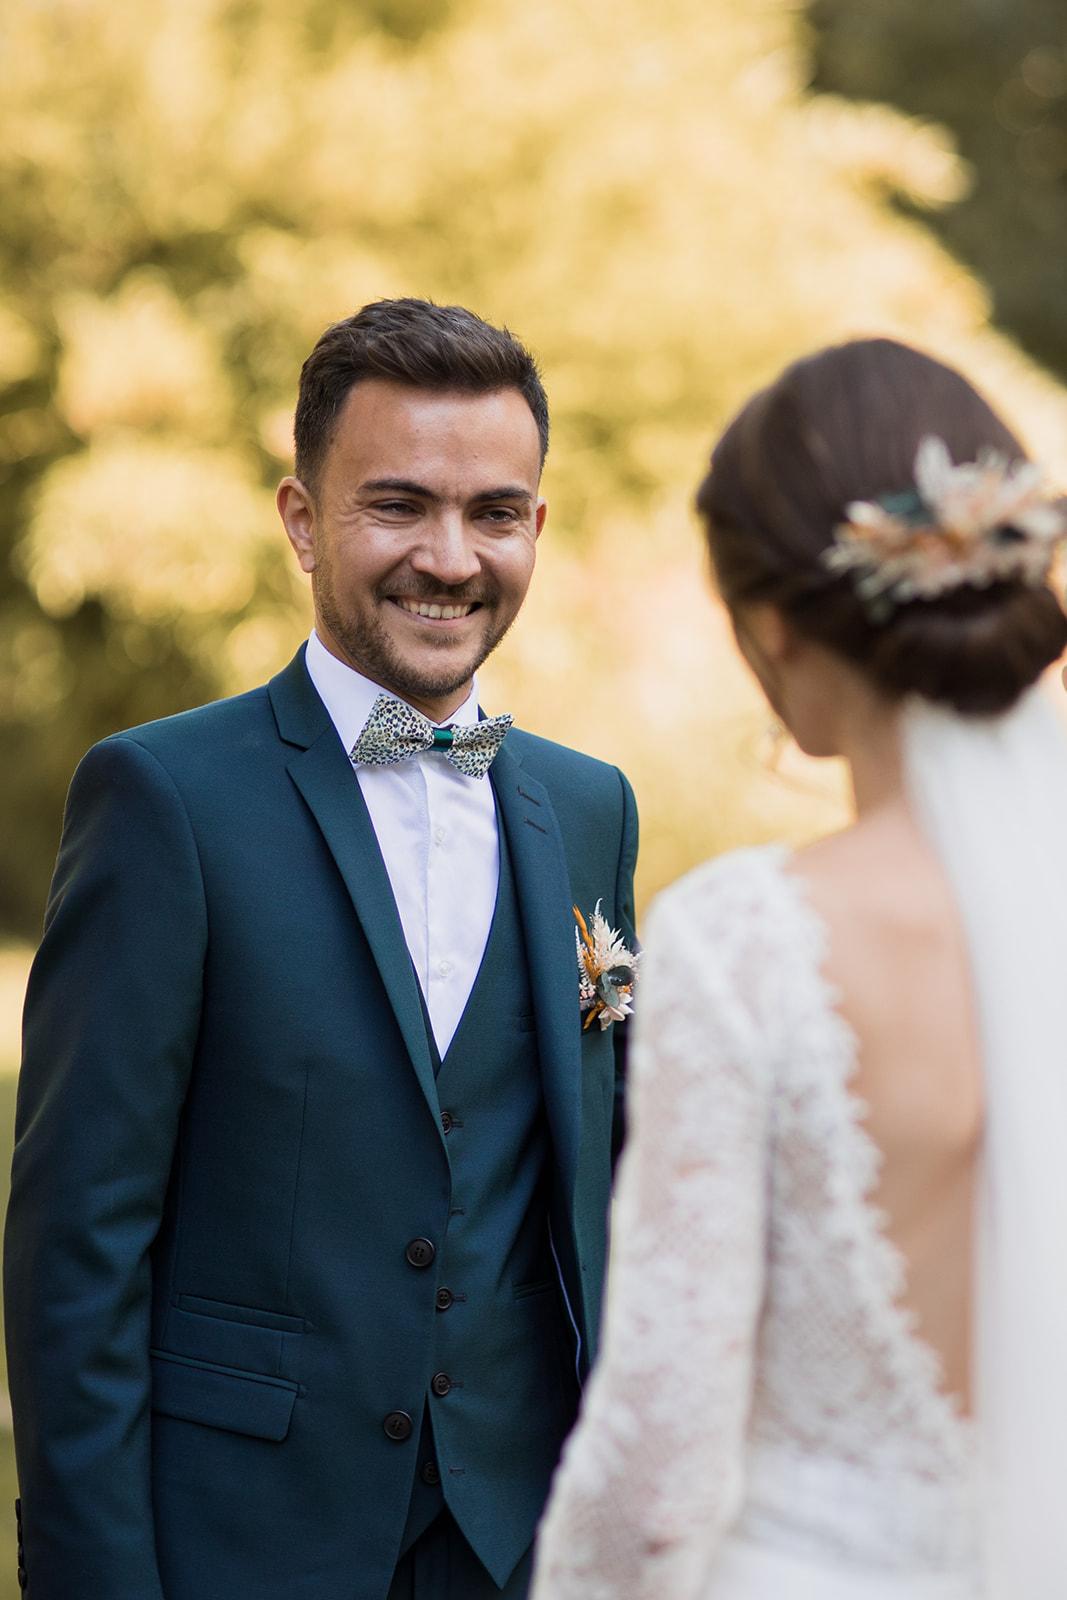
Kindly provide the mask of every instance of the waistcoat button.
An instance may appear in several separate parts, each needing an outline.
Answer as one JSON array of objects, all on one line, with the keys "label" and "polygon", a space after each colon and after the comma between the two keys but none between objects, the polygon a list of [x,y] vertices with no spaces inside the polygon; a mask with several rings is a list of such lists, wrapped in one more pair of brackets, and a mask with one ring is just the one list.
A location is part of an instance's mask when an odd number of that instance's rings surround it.
[{"label": "waistcoat button", "polygon": [[403,1442],[411,1436],[413,1429],[412,1419],[407,1413],[400,1411],[395,1411],[388,1414],[383,1421],[383,1429],[387,1437],[395,1442]]},{"label": "waistcoat button", "polygon": [[452,1130],[453,1124],[453,1119],[452,1115],[448,1110],[441,1113],[441,1123],[443,1131],[446,1135]]},{"label": "waistcoat button", "polygon": [[448,1394],[452,1386],[452,1381],[448,1375],[442,1371],[433,1376],[431,1383],[431,1388],[434,1394],[439,1397],[443,1397]]},{"label": "waistcoat button", "polygon": [[420,1470],[420,1476],[424,1484],[432,1487],[437,1486],[440,1482],[440,1473],[436,1462],[431,1460],[424,1463]]},{"label": "waistcoat button", "polygon": [[434,1244],[426,1238],[417,1238],[409,1242],[405,1250],[405,1256],[409,1264],[416,1268],[422,1269],[428,1267],[435,1258],[436,1250]]},{"label": "waistcoat button", "polygon": [[454,1298],[453,1292],[446,1287],[442,1287],[437,1290],[435,1300],[437,1311],[446,1311],[453,1304]]}]

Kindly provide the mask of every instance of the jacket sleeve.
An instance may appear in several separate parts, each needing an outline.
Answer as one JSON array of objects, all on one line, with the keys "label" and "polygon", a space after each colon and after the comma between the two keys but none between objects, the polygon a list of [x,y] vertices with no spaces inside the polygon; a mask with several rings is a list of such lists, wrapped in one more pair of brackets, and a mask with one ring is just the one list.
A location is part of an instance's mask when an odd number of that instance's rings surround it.
[{"label": "jacket sleeve", "polygon": [[76,1595],[111,1600],[163,1600],[155,1553],[149,1470],[149,1250],[160,1222],[198,1030],[206,933],[205,899],[195,839],[177,788],[157,759],[130,736],[116,736],[91,750],[73,778],[41,945],[28,988],[4,1268],[9,1368],[21,1499],[27,1600],[72,1600]]},{"label": "jacket sleeve", "polygon": [[[615,900],[618,923],[625,943],[631,949],[637,949],[634,888],[634,878],[638,849],[638,815],[634,793],[627,779],[620,770],[623,815]],[[615,1086],[612,1134],[612,1164],[616,1163],[625,1140],[626,1126],[626,1069],[631,1030],[629,1025],[612,1029],[615,1057]]]}]

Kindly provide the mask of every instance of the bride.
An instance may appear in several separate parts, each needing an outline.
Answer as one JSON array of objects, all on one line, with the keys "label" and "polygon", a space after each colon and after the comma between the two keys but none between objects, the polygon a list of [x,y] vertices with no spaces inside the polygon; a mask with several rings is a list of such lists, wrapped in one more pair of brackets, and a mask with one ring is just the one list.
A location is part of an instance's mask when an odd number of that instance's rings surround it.
[{"label": "bride", "polygon": [[775,711],[809,755],[845,757],[852,772],[856,821],[843,832],[795,853],[779,846],[740,851],[698,868],[659,898],[649,921],[632,1075],[632,1130],[619,1181],[603,1349],[544,1520],[531,1600],[1060,1600],[1067,1590],[1067,738],[1037,679],[1067,645],[1067,619],[1047,581],[1054,547],[1067,531],[1062,504],[1046,498],[1017,441],[963,377],[906,346],[875,339],[832,348],[796,364],[746,406],[720,441],[698,498],[715,572],[741,650]]}]

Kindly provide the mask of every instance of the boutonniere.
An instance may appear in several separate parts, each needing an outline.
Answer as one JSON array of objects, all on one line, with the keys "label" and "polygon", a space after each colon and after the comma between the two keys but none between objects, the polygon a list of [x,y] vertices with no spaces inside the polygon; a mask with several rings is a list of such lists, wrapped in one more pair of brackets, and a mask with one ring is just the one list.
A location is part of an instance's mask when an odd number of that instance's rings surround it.
[{"label": "boutonniere", "polygon": [[601,913],[599,899],[588,923],[576,904],[573,908],[577,926],[575,932],[579,974],[580,1009],[585,1016],[583,1032],[599,1019],[601,1030],[626,1019],[631,1013],[633,993],[638,977],[640,956],[628,950],[618,931],[610,928]]}]

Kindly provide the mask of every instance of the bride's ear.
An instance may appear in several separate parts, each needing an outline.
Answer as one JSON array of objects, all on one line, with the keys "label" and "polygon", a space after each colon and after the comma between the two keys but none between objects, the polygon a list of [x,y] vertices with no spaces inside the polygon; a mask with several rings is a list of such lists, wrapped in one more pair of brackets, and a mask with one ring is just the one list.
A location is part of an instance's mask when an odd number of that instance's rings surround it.
[{"label": "bride's ear", "polygon": [[768,602],[756,602],[745,606],[735,619],[735,626],[741,648],[747,654],[746,644],[752,646],[756,655],[764,661],[776,665],[788,659],[795,649],[797,637],[790,623],[778,607]]}]

